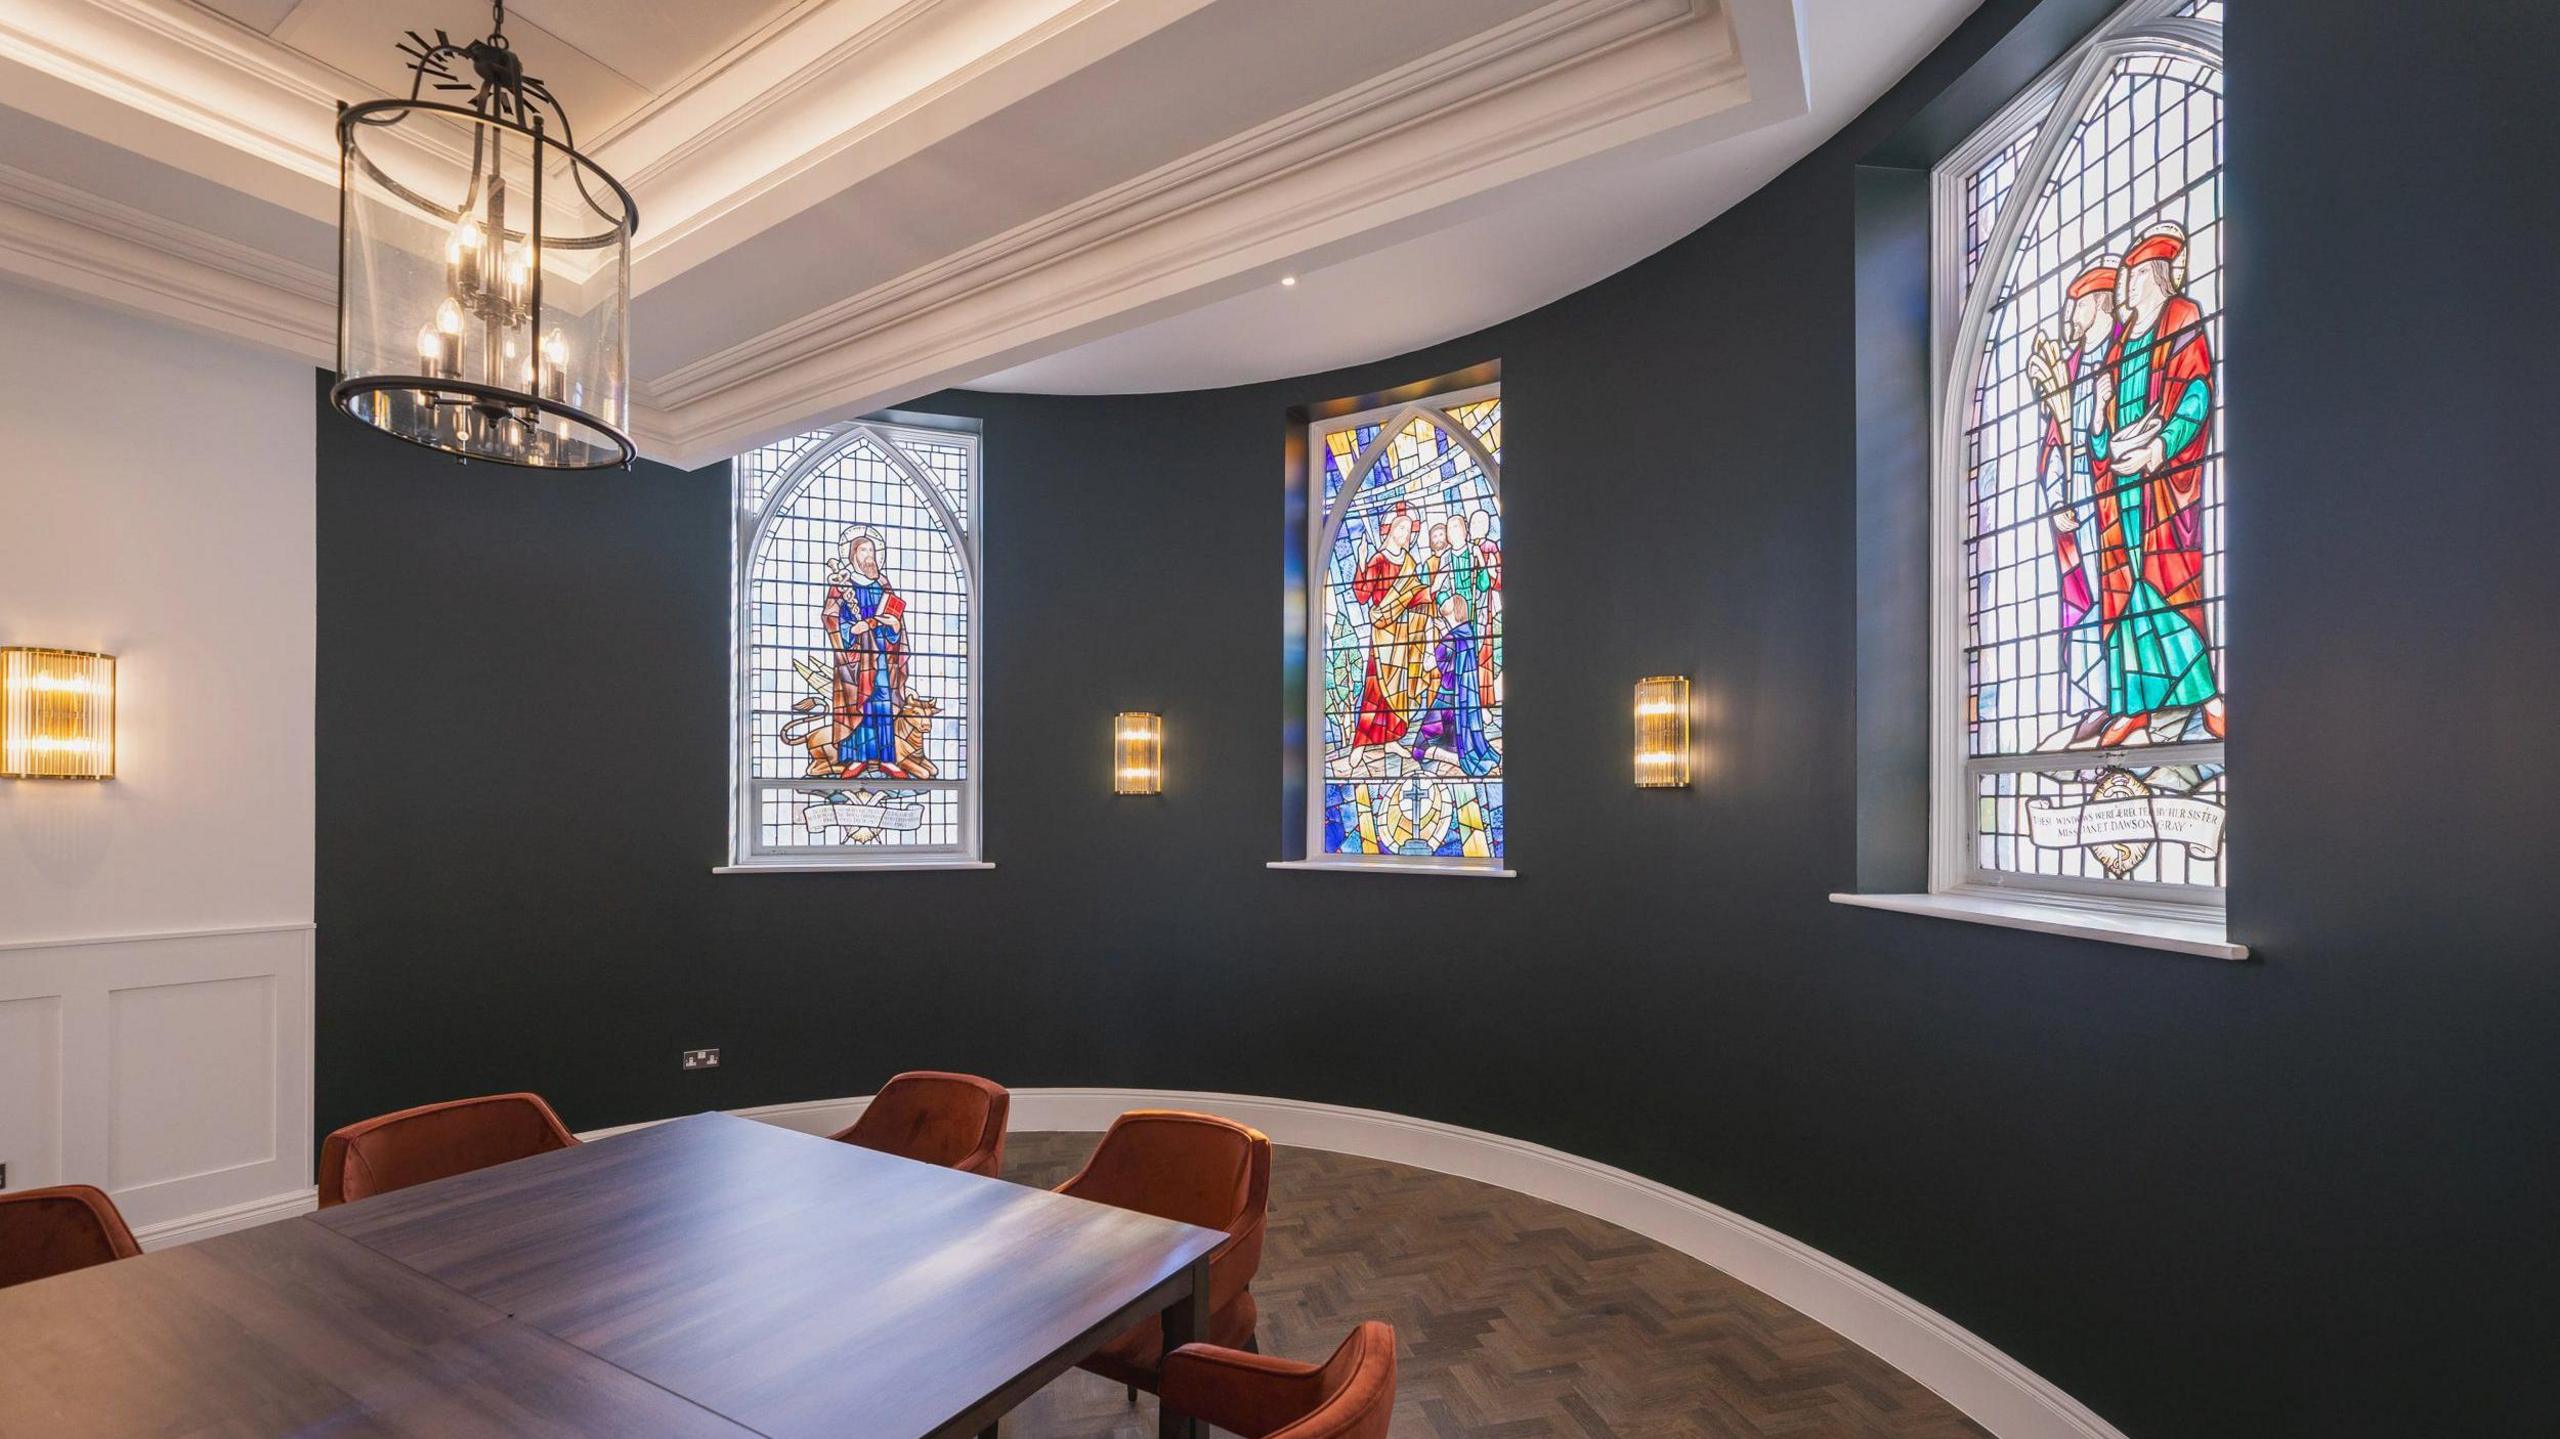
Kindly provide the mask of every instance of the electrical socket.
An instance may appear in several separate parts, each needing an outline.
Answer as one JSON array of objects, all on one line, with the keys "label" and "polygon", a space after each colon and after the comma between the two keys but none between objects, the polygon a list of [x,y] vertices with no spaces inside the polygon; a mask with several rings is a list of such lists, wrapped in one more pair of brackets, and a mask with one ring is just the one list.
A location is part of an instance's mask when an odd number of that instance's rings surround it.
[{"label": "electrical socket", "polygon": [[687,1071],[720,1067],[720,1049],[714,1048],[684,1050],[681,1057],[681,1068]]},{"label": "electrical socket", "polygon": [[0,1191],[5,1191],[7,1187],[7,1166],[4,1161],[0,1161]]}]

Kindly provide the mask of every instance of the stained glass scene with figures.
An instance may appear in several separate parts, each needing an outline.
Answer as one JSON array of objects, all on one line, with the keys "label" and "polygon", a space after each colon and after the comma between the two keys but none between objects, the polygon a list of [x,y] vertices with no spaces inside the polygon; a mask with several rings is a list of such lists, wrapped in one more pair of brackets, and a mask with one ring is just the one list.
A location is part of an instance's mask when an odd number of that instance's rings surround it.
[{"label": "stained glass scene with figures", "polygon": [[966,853],[974,838],[971,629],[976,565],[970,518],[977,444],[974,434],[866,422],[796,437],[742,456],[737,469],[743,652],[741,830],[745,856],[891,851],[906,855]]},{"label": "stained glass scene with figures", "polygon": [[2050,117],[2023,126],[1962,176],[1963,286],[1981,320],[1958,430],[1964,624],[1962,726],[1974,865],[1983,874],[2213,888],[2225,883],[2224,431],[2221,71],[2209,53],[2168,45],[2114,56],[2065,93]]},{"label": "stained glass scene with figures", "polygon": [[1320,692],[1320,809],[1310,847],[1328,855],[1389,857],[1413,861],[1497,862],[1504,854],[1504,543],[1500,494],[1501,400],[1486,388],[1315,425],[1310,436],[1322,483],[1310,550],[1321,566],[1312,591],[1310,675]]}]

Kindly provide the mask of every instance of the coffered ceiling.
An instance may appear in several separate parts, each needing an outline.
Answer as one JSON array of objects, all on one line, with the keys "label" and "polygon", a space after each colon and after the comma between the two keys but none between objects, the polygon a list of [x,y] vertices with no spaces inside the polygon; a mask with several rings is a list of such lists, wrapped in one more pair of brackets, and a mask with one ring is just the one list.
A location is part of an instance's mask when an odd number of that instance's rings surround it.
[{"label": "coffered ceiling", "polygon": [[[678,0],[516,0],[506,26],[515,48],[571,109],[581,146],[632,186],[642,219],[634,251],[635,428],[645,454],[696,464],[789,430],[982,378],[1017,388],[1097,389],[1223,384],[1364,359],[1513,314],[1626,263],[1629,235],[1659,245],[1798,155],[1944,34],[1969,0]],[[0,0],[0,270],[330,362],[333,342],[336,104],[406,90],[400,31],[484,32],[489,11],[467,0]],[[1559,227],[1555,207],[1601,194],[1632,211],[1596,229],[1587,212]],[[1456,286],[1424,237],[1445,233],[1476,268],[1473,286]],[[1296,309],[1273,309],[1277,277],[1304,271]]]}]

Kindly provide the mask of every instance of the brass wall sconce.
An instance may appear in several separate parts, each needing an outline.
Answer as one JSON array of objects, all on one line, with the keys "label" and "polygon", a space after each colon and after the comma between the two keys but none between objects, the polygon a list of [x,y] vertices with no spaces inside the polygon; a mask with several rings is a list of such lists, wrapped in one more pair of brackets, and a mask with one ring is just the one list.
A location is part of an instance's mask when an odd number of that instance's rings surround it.
[{"label": "brass wall sconce", "polygon": [[1691,723],[1690,682],[1685,676],[1658,676],[1641,679],[1634,688],[1634,784],[1644,788],[1687,787],[1691,781],[1690,736]]},{"label": "brass wall sconce", "polygon": [[115,776],[116,661],[113,656],[88,652],[36,647],[0,647],[0,779],[111,779]]},{"label": "brass wall sconce", "polygon": [[1114,746],[1114,793],[1118,795],[1156,795],[1162,792],[1163,775],[1162,762],[1163,729],[1161,715],[1145,712],[1123,712],[1116,716]]}]

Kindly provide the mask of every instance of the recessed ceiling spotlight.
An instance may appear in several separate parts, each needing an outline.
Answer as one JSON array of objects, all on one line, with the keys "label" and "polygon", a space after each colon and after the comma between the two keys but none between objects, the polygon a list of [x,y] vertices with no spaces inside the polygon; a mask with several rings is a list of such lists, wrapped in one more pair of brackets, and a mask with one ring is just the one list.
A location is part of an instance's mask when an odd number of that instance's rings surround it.
[{"label": "recessed ceiling spotlight", "polygon": [[1279,282],[1282,287],[1295,287],[1298,282],[1298,277],[1292,274],[1282,276]]}]

